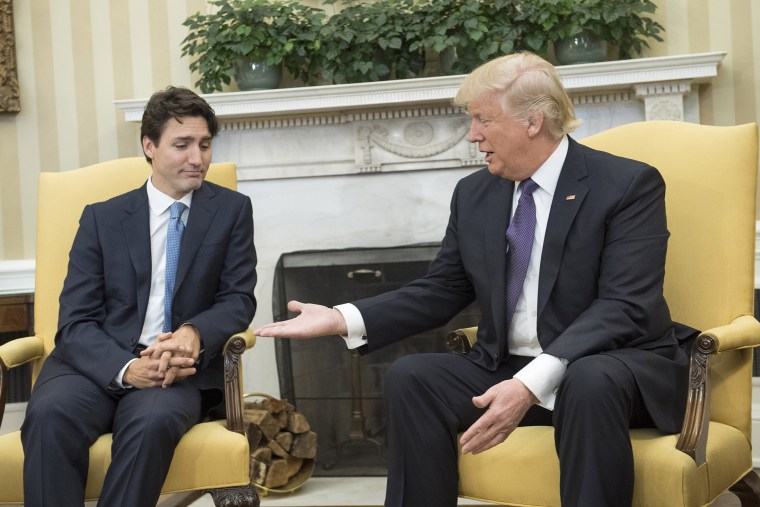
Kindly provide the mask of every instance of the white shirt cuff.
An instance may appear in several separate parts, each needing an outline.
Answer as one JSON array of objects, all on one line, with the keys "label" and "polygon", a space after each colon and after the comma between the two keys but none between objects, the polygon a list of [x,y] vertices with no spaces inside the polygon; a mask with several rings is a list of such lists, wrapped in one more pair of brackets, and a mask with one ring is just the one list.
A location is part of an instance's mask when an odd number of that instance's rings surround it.
[{"label": "white shirt cuff", "polygon": [[345,341],[348,349],[355,349],[367,344],[366,333],[366,329],[361,312],[353,305],[349,303],[335,306],[335,308],[342,314],[347,326],[348,335],[340,335]]},{"label": "white shirt cuff", "polygon": [[556,397],[556,391],[567,367],[567,361],[545,353],[542,353],[534,359],[513,376],[524,384],[539,400],[539,405],[549,410],[553,410]]},{"label": "white shirt cuff", "polygon": [[119,388],[131,388],[132,386],[123,384],[123,377],[129,365],[133,362],[137,360],[137,358],[130,360],[118,373],[112,382],[112,384]]}]

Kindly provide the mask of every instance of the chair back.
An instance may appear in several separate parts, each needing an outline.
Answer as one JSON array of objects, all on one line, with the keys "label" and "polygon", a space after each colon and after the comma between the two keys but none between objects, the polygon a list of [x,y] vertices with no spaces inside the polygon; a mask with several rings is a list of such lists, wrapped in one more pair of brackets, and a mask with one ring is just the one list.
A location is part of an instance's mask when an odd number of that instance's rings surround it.
[{"label": "chair back", "polygon": [[[664,291],[674,320],[704,331],[725,324],[742,315],[753,315],[754,288],[756,183],[758,167],[758,133],[756,124],[727,127],[708,126],[682,122],[648,121],[624,125],[586,138],[579,142],[593,148],[645,162],[659,169],[666,182],[666,200],[668,227],[671,233],[668,245]],[[722,354],[711,366],[711,419],[742,429],[749,439],[750,427],[752,349]]]},{"label": "chair back", "polygon": [[[35,334],[42,339],[45,347],[45,357],[36,361],[33,368],[33,380],[36,380],[44,359],[53,350],[59,310],[59,298],[67,271],[70,250],[77,230],[81,213],[87,204],[103,201],[141,186],[151,173],[151,167],[142,156],[109,161],[78,169],[62,172],[43,172],[39,176],[36,251],[34,317]],[[212,163],[205,179],[232,189],[237,187],[236,169],[233,163]]]}]

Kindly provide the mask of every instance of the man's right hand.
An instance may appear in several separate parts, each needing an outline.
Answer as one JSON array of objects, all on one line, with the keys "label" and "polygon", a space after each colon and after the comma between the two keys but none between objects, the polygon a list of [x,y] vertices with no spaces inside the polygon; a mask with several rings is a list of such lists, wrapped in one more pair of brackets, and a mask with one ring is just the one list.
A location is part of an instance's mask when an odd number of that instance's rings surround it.
[{"label": "man's right hand", "polygon": [[[123,383],[139,389],[143,389],[153,387],[161,387],[164,383],[164,373],[159,370],[160,359],[154,359],[149,356],[142,356],[129,364],[123,376]],[[192,363],[192,359],[176,357],[169,360],[169,366],[177,366],[175,376],[172,382],[177,382],[191,375],[195,374],[196,370],[194,367],[189,367]]]},{"label": "man's right hand", "polygon": [[321,336],[338,335],[347,335],[347,326],[342,314],[338,310],[319,305],[301,303],[297,301],[290,301],[287,306],[290,311],[300,313],[297,317],[284,321],[267,324],[255,329],[254,333],[259,336],[281,338],[307,339]]}]

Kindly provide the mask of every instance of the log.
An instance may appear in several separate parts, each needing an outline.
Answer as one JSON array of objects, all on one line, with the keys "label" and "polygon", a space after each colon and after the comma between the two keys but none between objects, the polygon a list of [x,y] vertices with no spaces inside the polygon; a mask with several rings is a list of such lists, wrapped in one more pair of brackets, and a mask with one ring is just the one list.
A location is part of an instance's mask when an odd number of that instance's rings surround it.
[{"label": "log", "polygon": [[271,440],[267,445],[270,450],[271,448],[272,454],[280,458],[287,458],[289,455],[287,451],[275,440]]},{"label": "log", "polygon": [[290,454],[295,457],[302,458],[312,459],[316,457],[317,441],[317,436],[315,432],[309,431],[308,432],[297,435],[294,438]]},{"label": "log", "polygon": [[249,449],[253,450],[257,448],[261,442],[263,435],[262,431],[254,424],[247,424],[246,430],[246,434],[249,442]]},{"label": "log", "polygon": [[279,424],[268,411],[261,409],[250,409],[244,411],[244,420],[245,420],[254,424],[260,429],[267,440],[271,440],[281,429]]},{"label": "log", "polygon": [[262,462],[252,458],[250,465],[250,476],[251,482],[258,484],[263,484],[266,480],[268,465]]},{"label": "log", "polygon": [[284,450],[288,452],[291,450],[293,439],[293,434],[289,432],[280,432],[275,438],[275,440]]},{"label": "log", "polygon": [[290,412],[288,415],[288,419],[287,428],[291,433],[298,434],[305,433],[310,430],[310,426],[306,418],[302,413],[296,412]]},{"label": "log", "polygon": [[271,463],[273,454],[272,449],[268,447],[259,447],[251,452],[252,458],[260,462],[267,464],[267,465]]},{"label": "log", "polygon": [[310,426],[305,416],[297,411],[288,401],[271,398],[266,398],[252,402],[245,402],[243,416],[246,423],[246,432],[249,443],[251,456],[250,478],[253,483],[267,488],[276,488],[286,485],[290,479],[300,473],[306,464],[305,460],[312,460],[316,457],[316,433],[310,431]]},{"label": "log", "polygon": [[287,474],[288,472],[288,466],[287,461],[283,459],[273,460],[271,465],[270,465],[263,485],[268,488],[275,488],[286,484],[289,478]]}]

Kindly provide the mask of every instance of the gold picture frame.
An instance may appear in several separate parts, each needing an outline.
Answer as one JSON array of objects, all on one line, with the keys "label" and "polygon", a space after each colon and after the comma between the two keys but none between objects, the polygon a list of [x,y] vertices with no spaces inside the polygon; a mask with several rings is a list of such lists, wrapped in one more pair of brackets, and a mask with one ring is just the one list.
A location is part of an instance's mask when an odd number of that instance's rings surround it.
[{"label": "gold picture frame", "polygon": [[12,0],[0,0],[0,112],[7,112],[14,113],[20,111],[19,87],[16,60],[16,54],[14,28],[13,21],[13,7]]}]

